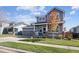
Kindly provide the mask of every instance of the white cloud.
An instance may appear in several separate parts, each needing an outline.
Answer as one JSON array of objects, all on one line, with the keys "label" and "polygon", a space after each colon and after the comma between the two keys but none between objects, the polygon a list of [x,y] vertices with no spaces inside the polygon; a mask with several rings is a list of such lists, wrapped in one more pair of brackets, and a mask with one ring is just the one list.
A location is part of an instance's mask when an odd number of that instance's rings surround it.
[{"label": "white cloud", "polygon": [[46,13],[45,6],[20,6],[16,8],[18,10],[16,11],[23,10],[29,10],[32,15],[36,15],[45,14]]},{"label": "white cloud", "polygon": [[70,12],[70,15],[72,15],[76,13],[76,11],[74,10]]},{"label": "white cloud", "polygon": [[29,24],[36,21],[35,19],[37,19],[33,17],[28,15],[19,15],[15,17],[17,23],[18,22],[26,22],[24,23]]},{"label": "white cloud", "polygon": [[17,11],[20,10],[30,10],[30,11],[36,8],[33,6],[19,6],[18,8],[17,6]]},{"label": "white cloud", "polygon": [[32,12],[35,16],[38,15],[45,15],[47,11],[45,10],[45,6],[41,6],[37,8]]},{"label": "white cloud", "polygon": [[37,15],[41,16],[39,15],[45,15],[46,13],[46,11],[44,10],[42,11],[35,11],[31,13],[35,16],[39,16]]},{"label": "white cloud", "polygon": [[70,15],[74,15],[76,12],[77,11],[79,10],[79,6],[73,6],[71,7],[72,11],[71,10]]},{"label": "white cloud", "polygon": [[20,6],[16,8],[18,9],[16,10],[39,10],[43,11],[45,8],[45,6]]},{"label": "white cloud", "polygon": [[72,6],[72,9],[75,10],[79,10],[79,6]]},{"label": "white cloud", "polygon": [[41,11],[43,11],[45,8],[45,6],[40,6],[39,9]]},{"label": "white cloud", "polygon": [[21,10],[21,11],[25,10],[27,12],[28,9],[30,11],[30,15],[17,15],[15,18],[17,22],[24,22],[28,24],[29,24],[36,21],[36,18],[33,16],[41,15],[46,13],[45,7],[43,6],[20,6],[22,7],[18,7],[16,8],[18,12],[19,11]]},{"label": "white cloud", "polygon": [[39,12],[35,12],[32,14],[39,16],[37,15],[41,15],[41,13]]}]

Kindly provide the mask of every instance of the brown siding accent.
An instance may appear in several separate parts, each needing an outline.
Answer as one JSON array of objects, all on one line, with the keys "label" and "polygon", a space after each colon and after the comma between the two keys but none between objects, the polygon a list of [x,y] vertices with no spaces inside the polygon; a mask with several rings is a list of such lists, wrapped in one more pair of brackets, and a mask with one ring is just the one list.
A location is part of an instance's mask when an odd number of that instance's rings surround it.
[{"label": "brown siding accent", "polygon": [[58,16],[59,13],[56,11],[52,11],[49,18],[49,27],[48,25],[49,29],[50,32],[55,32],[58,26],[59,19]]}]

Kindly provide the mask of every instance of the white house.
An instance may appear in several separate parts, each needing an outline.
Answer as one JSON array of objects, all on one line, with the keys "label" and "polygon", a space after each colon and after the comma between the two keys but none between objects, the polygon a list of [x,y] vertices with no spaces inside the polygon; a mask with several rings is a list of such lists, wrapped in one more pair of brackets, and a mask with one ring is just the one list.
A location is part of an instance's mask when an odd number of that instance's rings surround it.
[{"label": "white house", "polygon": [[23,32],[22,33],[24,36],[29,38],[30,37],[34,36],[35,35],[34,30],[34,26],[32,25],[27,25],[27,26],[23,28]]},{"label": "white house", "polygon": [[4,28],[8,27],[9,25],[9,23],[4,21],[0,21],[0,34],[3,34]]},{"label": "white house", "polygon": [[23,28],[27,26],[24,22],[18,22],[20,23],[16,23],[14,26],[15,32],[15,34],[20,34],[18,33],[22,34]]}]

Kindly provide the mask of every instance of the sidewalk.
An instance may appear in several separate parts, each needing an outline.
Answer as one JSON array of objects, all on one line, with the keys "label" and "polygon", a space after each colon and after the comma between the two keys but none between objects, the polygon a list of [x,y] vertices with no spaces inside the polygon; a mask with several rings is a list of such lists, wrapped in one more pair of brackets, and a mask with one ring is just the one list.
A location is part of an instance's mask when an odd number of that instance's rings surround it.
[{"label": "sidewalk", "polygon": [[22,43],[26,44],[39,45],[44,46],[57,48],[61,48],[73,50],[79,50],[79,47],[67,46],[57,45],[49,44],[37,43],[29,42],[17,41],[12,41],[10,42]]}]

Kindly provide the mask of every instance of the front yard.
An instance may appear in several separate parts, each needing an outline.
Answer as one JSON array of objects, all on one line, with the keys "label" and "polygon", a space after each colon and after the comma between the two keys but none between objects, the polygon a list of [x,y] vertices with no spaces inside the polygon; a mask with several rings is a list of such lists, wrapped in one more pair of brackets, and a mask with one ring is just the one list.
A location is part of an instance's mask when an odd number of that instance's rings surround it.
[{"label": "front yard", "polygon": [[4,46],[18,49],[22,49],[28,51],[40,53],[79,53],[79,51],[77,50],[72,50],[59,48],[55,48],[43,46],[36,45],[26,44],[21,43],[9,42],[2,42],[1,41],[0,46]]},{"label": "front yard", "polygon": [[52,44],[63,45],[68,46],[74,46],[79,47],[79,40],[74,40],[76,39],[72,40],[67,40],[55,39],[43,38],[37,38],[33,39],[25,39],[21,41],[35,42],[43,43],[50,44]]}]

